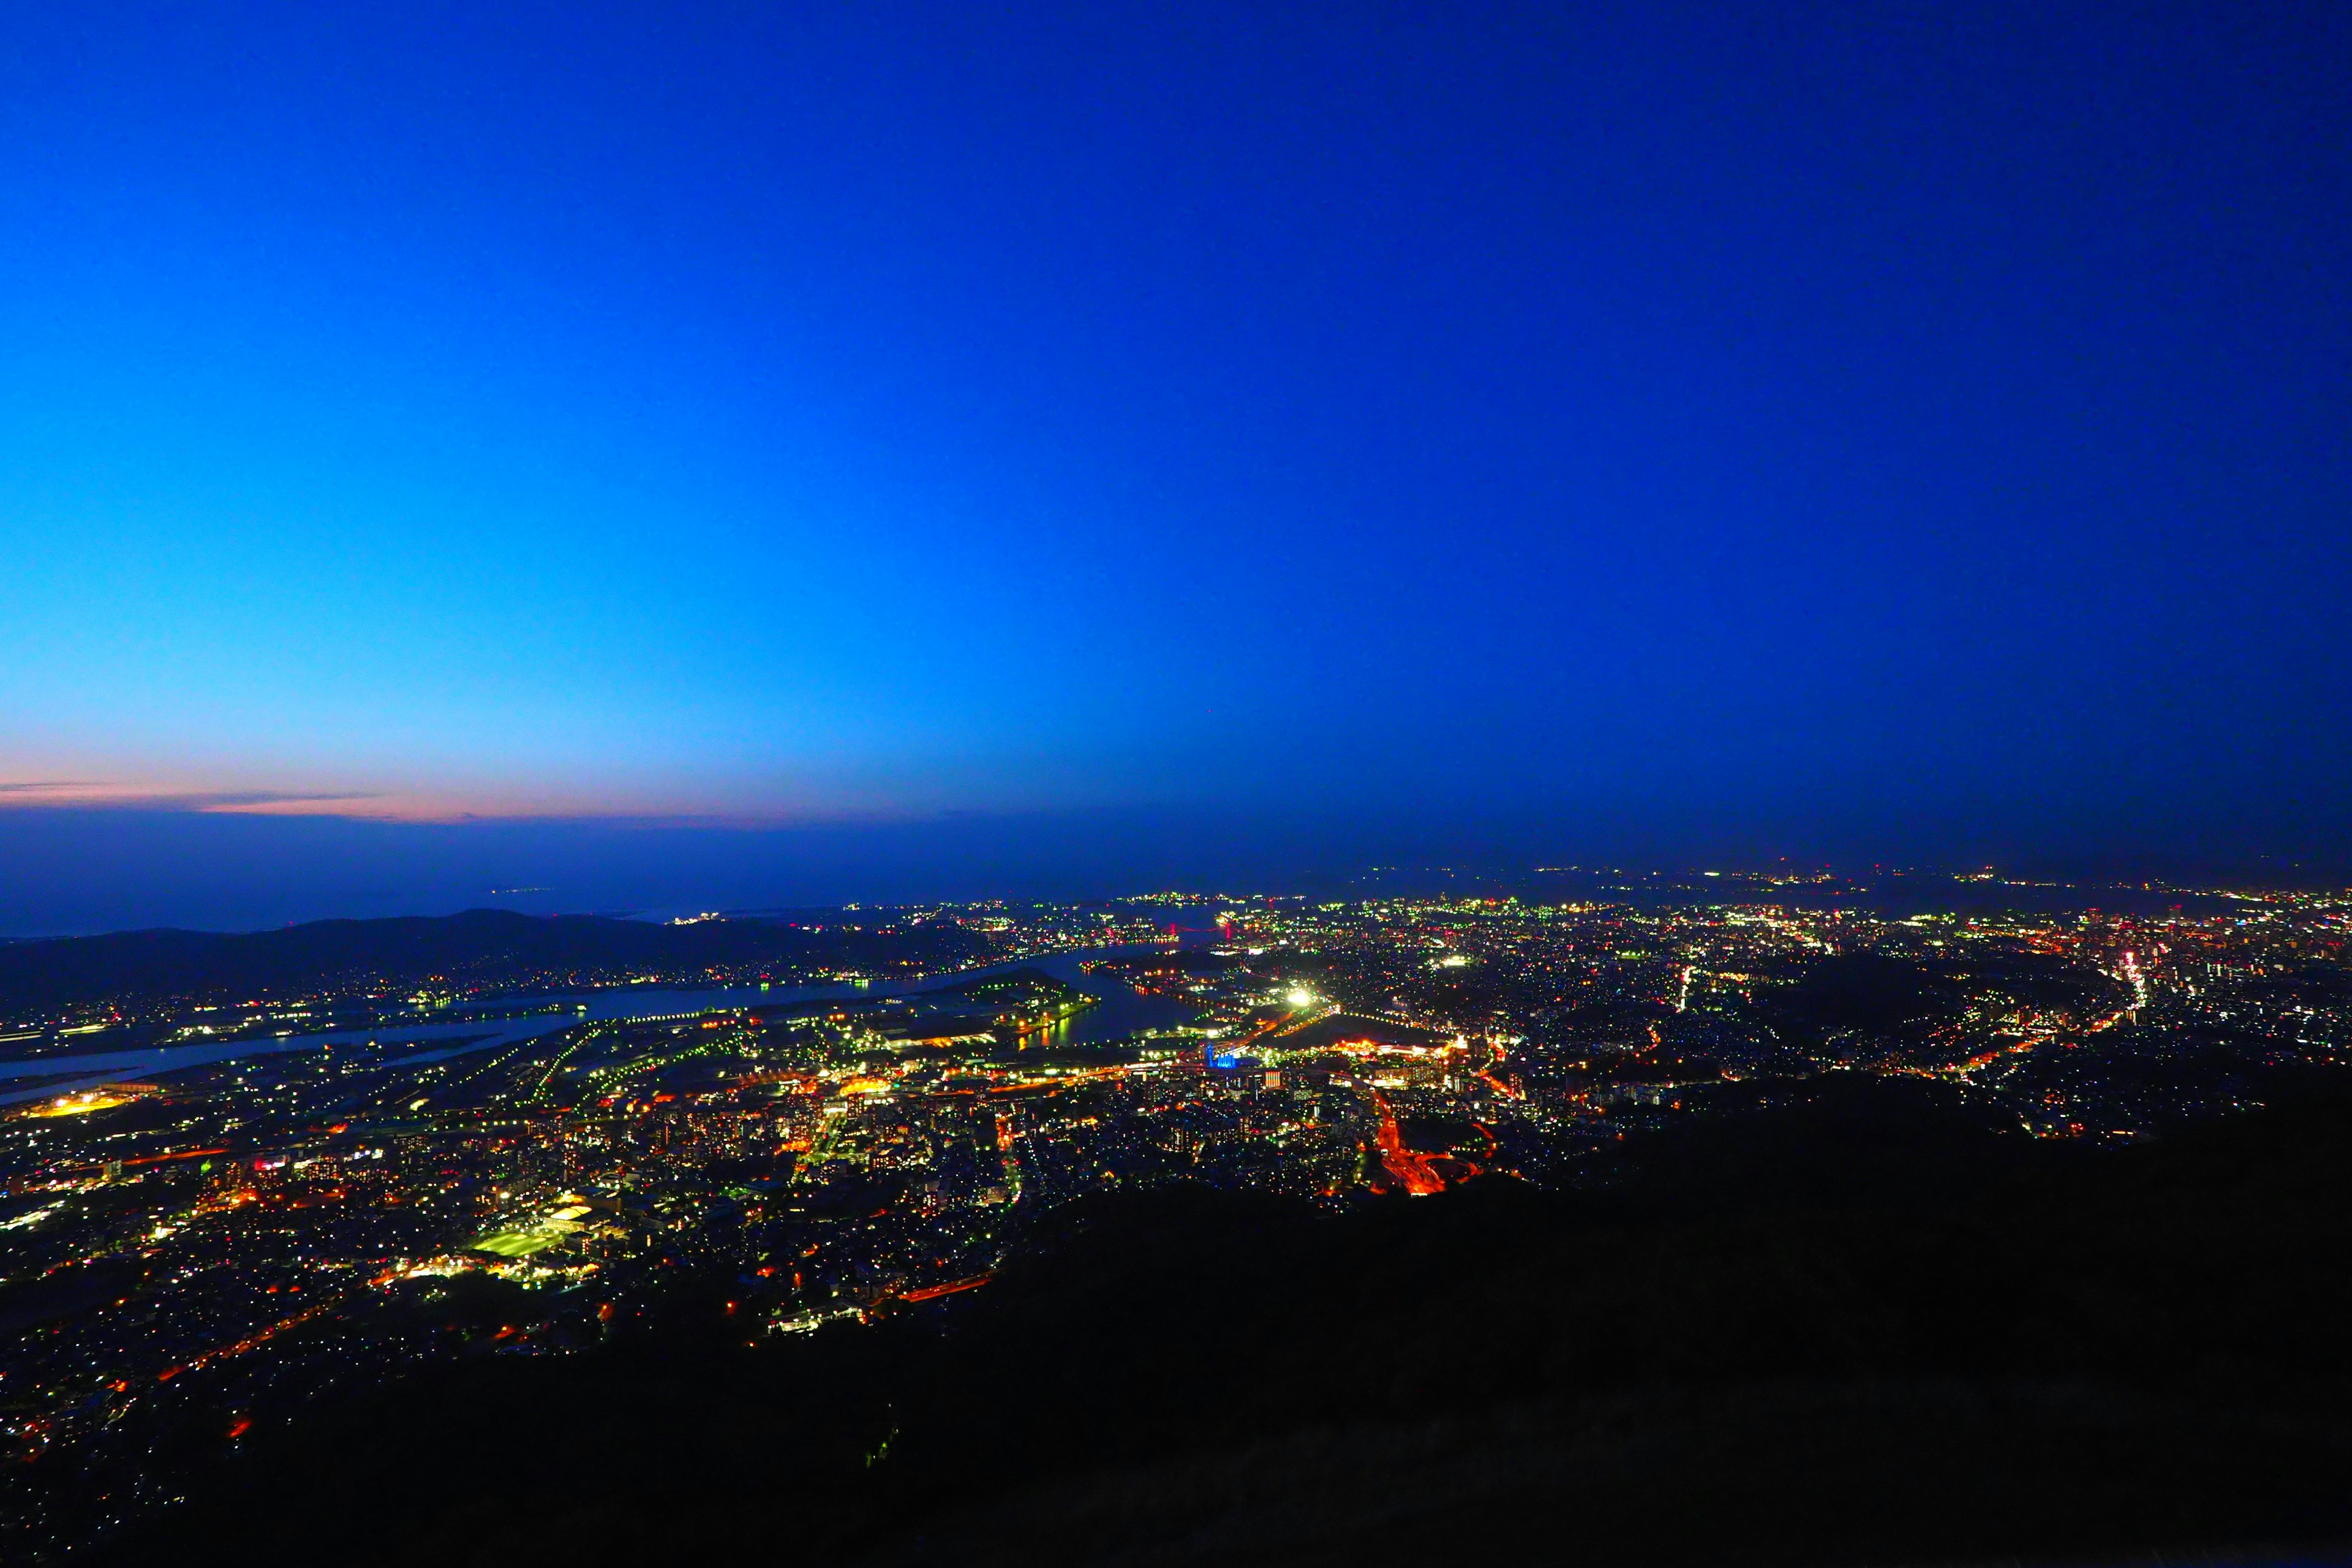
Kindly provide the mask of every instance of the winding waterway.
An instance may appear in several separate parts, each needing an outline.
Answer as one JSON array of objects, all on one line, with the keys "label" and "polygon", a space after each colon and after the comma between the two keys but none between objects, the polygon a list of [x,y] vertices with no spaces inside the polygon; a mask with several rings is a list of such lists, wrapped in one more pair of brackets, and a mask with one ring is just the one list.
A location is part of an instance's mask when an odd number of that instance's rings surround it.
[{"label": "winding waterway", "polygon": [[46,1098],[129,1078],[151,1079],[226,1061],[344,1047],[377,1047],[456,1040],[449,1050],[411,1054],[403,1059],[416,1063],[503,1047],[585,1022],[681,1017],[727,1009],[920,995],[1022,969],[1038,969],[1097,999],[1095,1004],[1053,1029],[1047,1043],[1056,1047],[1111,1043],[1145,1029],[1173,1026],[1198,1017],[1198,1009],[1170,998],[1140,996],[1113,979],[1082,972],[1088,960],[1144,955],[1168,951],[1162,944],[1127,944],[1069,951],[953,972],[866,984],[763,985],[692,989],[645,986],[614,987],[566,996],[517,999],[558,1009],[509,1019],[419,1024],[301,1035],[259,1037],[226,1042],[0,1061],[0,1081],[40,1079],[37,1086],[0,1092],[0,1105]]}]

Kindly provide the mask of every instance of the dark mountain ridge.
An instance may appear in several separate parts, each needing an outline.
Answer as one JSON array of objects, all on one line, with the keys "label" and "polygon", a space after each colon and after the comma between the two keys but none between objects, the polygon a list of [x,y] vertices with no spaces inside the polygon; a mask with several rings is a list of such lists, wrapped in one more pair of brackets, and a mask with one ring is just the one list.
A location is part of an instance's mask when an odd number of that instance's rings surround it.
[{"label": "dark mountain ridge", "polygon": [[539,916],[483,908],[448,916],[326,921],[242,934],[161,930],[0,944],[0,1018],[100,1003],[276,1001],[333,990],[411,988],[436,979],[498,989],[645,973],[692,979],[713,970],[755,979],[760,969],[823,963],[852,967],[954,962],[982,952],[981,940],[949,922],[890,926],[878,914],[851,926],[835,910],[807,921],[766,918],[709,920],[677,925],[593,915]]}]

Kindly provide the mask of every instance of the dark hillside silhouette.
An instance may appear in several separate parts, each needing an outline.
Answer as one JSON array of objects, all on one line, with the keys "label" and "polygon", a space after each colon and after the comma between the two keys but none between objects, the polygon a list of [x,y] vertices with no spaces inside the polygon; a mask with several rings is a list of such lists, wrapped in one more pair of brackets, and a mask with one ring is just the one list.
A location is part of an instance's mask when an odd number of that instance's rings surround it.
[{"label": "dark hillside silhouette", "polygon": [[976,955],[983,944],[953,924],[928,924],[889,931],[845,927],[838,911],[824,911],[825,930],[811,931],[783,920],[735,919],[674,925],[588,915],[541,917],[494,910],[475,910],[450,916],[321,921],[236,935],[166,930],[0,944],[0,1016],[98,1002],[284,1000],[327,990],[376,987],[396,991],[439,978],[494,988],[648,973],[689,978],[710,969],[751,973],[763,966],[824,962],[853,967],[911,961],[929,965]]},{"label": "dark hillside silhouette", "polygon": [[2136,1550],[2317,1540],[2350,1534],[2352,1320],[2352,1110],[2333,1100],[2271,1110],[2108,1155],[2001,1134],[1958,1105],[1863,1084],[1839,1102],[1717,1123],[1629,1149],[1617,1178],[1589,1193],[1547,1194],[1500,1182],[1332,1217],[1284,1203],[1179,1187],[1077,1203],[1040,1222],[1032,1253],[985,1289],[806,1340],[744,1348],[715,1280],[656,1330],[572,1361],[488,1360],[437,1371],[268,1436],[204,1480],[190,1505],[121,1542],[111,1561],[581,1562],[1386,1563],[1461,1561],[1834,1563],[2073,1558]]}]

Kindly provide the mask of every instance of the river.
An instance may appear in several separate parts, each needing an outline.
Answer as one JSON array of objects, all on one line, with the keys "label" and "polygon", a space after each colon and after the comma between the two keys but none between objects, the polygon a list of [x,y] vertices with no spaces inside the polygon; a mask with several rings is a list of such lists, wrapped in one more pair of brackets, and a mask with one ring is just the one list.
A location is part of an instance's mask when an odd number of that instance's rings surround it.
[{"label": "river", "polygon": [[416,1045],[444,1039],[462,1042],[445,1051],[413,1053],[404,1059],[411,1064],[495,1048],[583,1023],[688,1016],[740,1007],[783,1006],[830,1001],[866,1001],[922,994],[1024,968],[1039,969],[1097,999],[1096,1004],[1055,1028],[1048,1042],[1057,1047],[1111,1043],[1143,1029],[1172,1026],[1197,1018],[1199,1010],[1169,998],[1139,996],[1115,979],[1084,973],[1079,965],[1091,959],[1147,955],[1168,951],[1160,944],[1124,944],[1059,952],[937,974],[866,984],[762,985],[692,989],[647,986],[614,987],[567,996],[518,999],[562,1010],[489,1022],[431,1023],[81,1055],[0,1061],[0,1081],[45,1079],[36,1087],[0,1092],[0,1105],[51,1097],[128,1078],[150,1079],[231,1060],[353,1046]]}]

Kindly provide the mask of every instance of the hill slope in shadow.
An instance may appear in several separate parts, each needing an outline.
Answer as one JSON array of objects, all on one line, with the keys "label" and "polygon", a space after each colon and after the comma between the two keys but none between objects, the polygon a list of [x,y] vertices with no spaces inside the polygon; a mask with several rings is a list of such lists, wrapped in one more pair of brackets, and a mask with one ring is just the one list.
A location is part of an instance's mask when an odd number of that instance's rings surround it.
[{"label": "hill slope in shadow", "polygon": [[436,1370],[307,1420],[192,1484],[192,1502],[115,1545],[110,1562],[315,1558],[378,1563],[1412,1563],[1462,1557],[1604,1563],[1943,1562],[2331,1539],[2352,1535],[2352,1358],[2340,1327],[2352,1318],[2352,1108],[2328,1100],[2274,1110],[2105,1156],[2000,1136],[1953,1104],[1865,1091],[1853,1101],[1703,1128],[1632,1152],[1623,1179],[1594,1194],[1543,1194],[1496,1184],[1335,1217],[1272,1201],[1181,1188],[1080,1203],[1042,1222],[1034,1252],[987,1289],[866,1329],[745,1347],[717,1301],[681,1298],[677,1322],[572,1361],[493,1360]]}]

